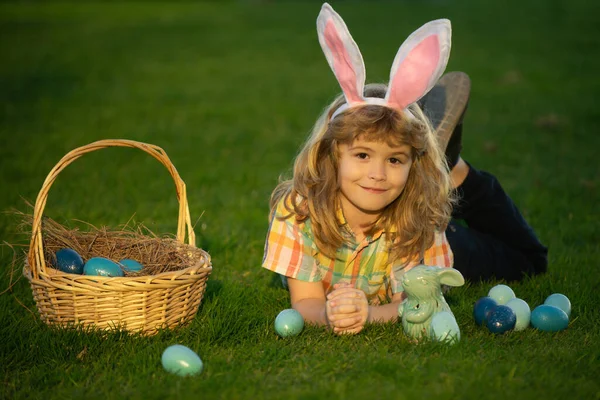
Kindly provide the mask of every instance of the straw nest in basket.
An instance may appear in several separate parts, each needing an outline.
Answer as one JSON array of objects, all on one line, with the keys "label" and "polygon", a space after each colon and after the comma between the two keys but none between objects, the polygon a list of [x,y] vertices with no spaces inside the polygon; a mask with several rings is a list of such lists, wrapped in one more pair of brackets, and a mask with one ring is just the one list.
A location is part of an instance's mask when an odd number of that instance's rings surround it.
[{"label": "straw nest in basket", "polygon": [[78,228],[70,229],[45,216],[42,224],[44,257],[50,268],[55,265],[57,251],[64,248],[72,248],[85,260],[95,257],[103,257],[115,261],[121,260],[126,258],[136,260],[144,266],[140,272],[133,272],[123,269],[124,275],[129,277],[153,275],[180,270],[206,262],[205,252],[201,249],[178,242],[175,238],[168,236],[159,237],[144,226],[140,224],[134,227],[124,227],[120,230],[111,230],[105,227],[100,228],[90,225],[88,231],[83,231]]},{"label": "straw nest in basket", "polygon": [[[43,260],[37,257],[25,264],[24,273],[31,283],[33,294],[41,319],[47,323],[65,326],[80,325],[103,329],[120,329],[152,335],[162,328],[171,328],[188,323],[195,316],[205,291],[207,279],[212,269],[210,257],[204,250],[181,242],[171,237],[158,237],[142,225],[115,230],[90,226],[88,230],[70,229],[45,216],[42,223]],[[104,257],[115,261],[128,258],[136,260],[145,267],[139,272],[124,271],[125,277],[112,277],[77,275],[62,272],[54,268],[56,251],[64,248],[71,248],[80,254],[85,261],[93,257]],[[24,216],[26,225],[31,226],[31,216]],[[38,273],[36,278],[32,272],[34,267]],[[45,268],[40,265],[41,261],[45,261]]]}]

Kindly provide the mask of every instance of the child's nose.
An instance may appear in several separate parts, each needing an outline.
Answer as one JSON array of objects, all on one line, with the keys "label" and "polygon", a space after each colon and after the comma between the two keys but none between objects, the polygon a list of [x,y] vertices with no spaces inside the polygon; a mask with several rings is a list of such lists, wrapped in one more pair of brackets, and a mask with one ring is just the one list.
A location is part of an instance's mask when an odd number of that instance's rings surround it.
[{"label": "child's nose", "polygon": [[369,171],[369,178],[374,180],[378,180],[378,181],[387,179],[386,178],[386,171],[384,163],[380,163],[376,162],[371,164],[371,167]]}]

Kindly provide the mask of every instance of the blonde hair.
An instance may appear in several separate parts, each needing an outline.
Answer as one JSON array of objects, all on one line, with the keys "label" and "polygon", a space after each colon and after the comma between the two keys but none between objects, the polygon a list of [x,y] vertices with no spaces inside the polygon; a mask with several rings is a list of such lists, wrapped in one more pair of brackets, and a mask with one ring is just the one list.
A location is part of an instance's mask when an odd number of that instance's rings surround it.
[{"label": "blonde hair", "polygon": [[[289,218],[292,214],[299,221],[310,218],[315,242],[320,251],[332,258],[344,241],[337,216],[338,202],[338,169],[339,157],[337,149],[339,143],[351,144],[358,137],[370,141],[384,141],[392,146],[406,144],[412,147],[413,161],[405,187],[401,195],[385,208],[372,230],[383,229],[390,238],[391,260],[401,260],[405,264],[422,258],[425,250],[433,244],[435,230],[444,230],[450,218],[453,199],[448,170],[435,136],[427,119],[418,105],[408,106],[415,118],[407,118],[405,114],[389,108],[376,105],[367,105],[351,108],[331,120],[332,113],[346,101],[341,94],[317,120],[310,136],[295,160],[292,179],[281,182],[272,193],[270,205],[273,214],[279,202],[283,199],[289,214],[280,218]],[[380,84],[371,84],[365,86],[364,97],[385,97],[387,86]]]}]

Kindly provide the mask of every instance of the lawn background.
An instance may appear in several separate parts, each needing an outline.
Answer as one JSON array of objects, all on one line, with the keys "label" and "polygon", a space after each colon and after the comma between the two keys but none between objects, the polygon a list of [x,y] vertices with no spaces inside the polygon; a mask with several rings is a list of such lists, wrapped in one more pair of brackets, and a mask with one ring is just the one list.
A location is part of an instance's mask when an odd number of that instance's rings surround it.
[{"label": "lawn background", "polygon": [[[14,252],[5,244],[1,252],[0,305],[0,398],[400,398],[566,398],[581,399],[600,398],[600,330],[598,326],[600,171],[597,159],[600,122],[597,100],[600,64],[600,4],[586,0],[512,1],[499,2],[426,0],[422,1],[331,2],[347,23],[364,56],[368,82],[386,81],[395,51],[407,35],[428,20],[447,16],[453,23],[453,50],[447,70],[466,70],[474,84],[465,128],[464,157],[475,165],[496,174],[550,250],[548,274],[510,285],[533,308],[555,291],[570,297],[574,308],[568,330],[547,334],[531,329],[496,337],[475,326],[471,316],[472,304],[498,282],[471,283],[452,291],[448,297],[462,330],[463,340],[454,348],[432,343],[416,346],[406,340],[399,325],[370,326],[356,337],[338,337],[311,326],[296,338],[280,340],[271,328],[276,314],[289,306],[289,295],[260,265],[267,226],[268,198],[280,175],[288,173],[294,157],[320,111],[340,90],[319,48],[314,25],[321,2],[101,2],[97,3],[7,2],[0,4],[0,210],[29,210],[22,199],[34,201],[49,170],[69,150],[102,138],[127,138],[163,146],[186,183],[198,245],[211,253],[214,267],[200,311],[190,326],[146,339],[118,333],[107,336],[47,328],[22,305],[35,310],[27,280],[9,272]],[[137,150],[116,148],[88,154],[67,168],[51,188],[45,214],[58,220],[81,219],[97,225],[118,226],[133,217],[159,233],[175,232],[178,206],[171,177],[157,161]],[[161,351],[174,342],[193,348],[204,360],[205,369],[201,376],[183,379],[167,374],[160,365]],[[11,244],[27,242],[8,213],[0,215],[0,239]]]}]

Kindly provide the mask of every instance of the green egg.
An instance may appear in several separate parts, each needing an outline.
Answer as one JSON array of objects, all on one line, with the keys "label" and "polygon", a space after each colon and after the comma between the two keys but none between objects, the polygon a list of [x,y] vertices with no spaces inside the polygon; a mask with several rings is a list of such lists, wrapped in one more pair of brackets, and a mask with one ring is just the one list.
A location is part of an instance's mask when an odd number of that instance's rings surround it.
[{"label": "green egg", "polygon": [[195,375],[201,373],[203,369],[203,363],[199,356],[194,351],[187,347],[182,345],[177,344],[168,347],[162,354],[161,361],[163,368],[169,372],[181,376]]},{"label": "green egg", "polygon": [[303,330],[304,326],[304,322],[303,318],[299,312],[293,309],[287,309],[280,312],[277,316],[275,320],[275,330],[279,336],[284,337],[296,336]]},{"label": "green egg", "polygon": [[510,287],[506,285],[501,284],[497,285],[490,289],[488,296],[496,301],[498,305],[504,305],[510,300],[516,298],[514,291]]}]

